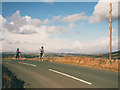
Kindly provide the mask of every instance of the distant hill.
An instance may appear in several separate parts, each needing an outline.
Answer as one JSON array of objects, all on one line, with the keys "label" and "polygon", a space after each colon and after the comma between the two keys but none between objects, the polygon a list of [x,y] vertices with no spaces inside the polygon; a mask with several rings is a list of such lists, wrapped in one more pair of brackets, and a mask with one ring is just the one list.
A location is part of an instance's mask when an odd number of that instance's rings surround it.
[{"label": "distant hill", "polygon": [[[112,59],[120,59],[120,51],[115,51],[117,52],[112,52]],[[105,54],[92,55],[92,56],[97,58],[101,57],[105,58],[109,58],[109,53]]]},{"label": "distant hill", "polygon": [[[46,52],[45,57],[59,57],[72,56],[84,56],[88,57],[101,58],[109,58],[109,53],[105,54],[87,54],[73,53],[47,53]],[[20,54],[22,55],[26,58],[35,58],[39,57],[39,53],[35,54],[37,53],[32,53],[34,54]],[[3,58],[12,57],[14,57],[15,53],[9,52],[3,52],[2,55]],[[116,59],[120,58],[120,51],[115,51],[117,52],[113,52],[112,55],[112,59]]]}]

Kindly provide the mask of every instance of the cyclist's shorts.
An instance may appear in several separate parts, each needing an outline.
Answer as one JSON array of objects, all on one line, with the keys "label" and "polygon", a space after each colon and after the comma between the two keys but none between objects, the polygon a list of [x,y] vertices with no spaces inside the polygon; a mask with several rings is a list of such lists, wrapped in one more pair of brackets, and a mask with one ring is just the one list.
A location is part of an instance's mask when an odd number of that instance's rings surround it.
[{"label": "cyclist's shorts", "polygon": [[40,57],[44,56],[43,55],[43,53],[40,53]]}]

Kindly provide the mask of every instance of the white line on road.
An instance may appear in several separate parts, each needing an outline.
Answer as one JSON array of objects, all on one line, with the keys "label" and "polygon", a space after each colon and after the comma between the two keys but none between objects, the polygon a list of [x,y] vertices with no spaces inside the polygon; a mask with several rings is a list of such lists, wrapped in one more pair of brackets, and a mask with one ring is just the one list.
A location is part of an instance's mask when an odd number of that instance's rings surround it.
[{"label": "white line on road", "polygon": [[85,83],[91,85],[92,83],[86,81],[75,77],[61,72],[51,69],[48,70],[62,75],[63,75],[71,78]]},{"label": "white line on road", "polygon": [[38,65],[31,64],[20,62],[19,63],[32,66],[36,67]]}]

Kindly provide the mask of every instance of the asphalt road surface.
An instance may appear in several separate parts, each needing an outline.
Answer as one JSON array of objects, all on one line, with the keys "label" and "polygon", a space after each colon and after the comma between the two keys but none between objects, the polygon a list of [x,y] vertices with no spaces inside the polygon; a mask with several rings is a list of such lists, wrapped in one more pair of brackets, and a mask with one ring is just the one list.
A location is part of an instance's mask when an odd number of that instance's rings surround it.
[{"label": "asphalt road surface", "polygon": [[27,88],[118,88],[118,74],[117,72],[109,71],[98,69],[86,67],[63,64],[50,62],[44,61],[46,62],[42,62],[30,60],[4,60],[3,58],[3,65],[5,65],[11,71],[21,80],[25,82],[24,87]]}]

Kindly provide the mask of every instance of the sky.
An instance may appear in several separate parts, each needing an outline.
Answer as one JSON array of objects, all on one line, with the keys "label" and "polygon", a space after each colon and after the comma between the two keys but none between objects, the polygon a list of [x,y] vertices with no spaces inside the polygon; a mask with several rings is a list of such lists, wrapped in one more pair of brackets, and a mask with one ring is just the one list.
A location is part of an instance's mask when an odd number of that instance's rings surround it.
[{"label": "sky", "polygon": [[[3,2],[2,5],[2,15],[0,15],[1,24],[2,26],[2,30],[0,30],[0,34],[2,34],[2,36],[0,39],[0,43],[2,43],[2,47],[1,51],[4,52],[15,52],[16,48],[20,48],[21,52],[34,52],[39,53],[40,46],[44,46],[45,52],[64,53],[105,53],[109,52],[109,20],[110,0],[105,0],[108,2],[102,2],[102,0],[100,0],[97,2],[54,2],[53,0],[50,2]],[[117,51],[118,49],[118,16],[119,18],[118,11],[118,2],[116,1],[117,2],[112,2],[113,7],[112,8],[112,21],[113,19],[112,28],[112,32],[113,32],[112,37],[113,43],[112,41],[113,48],[112,46],[112,51]]]}]

